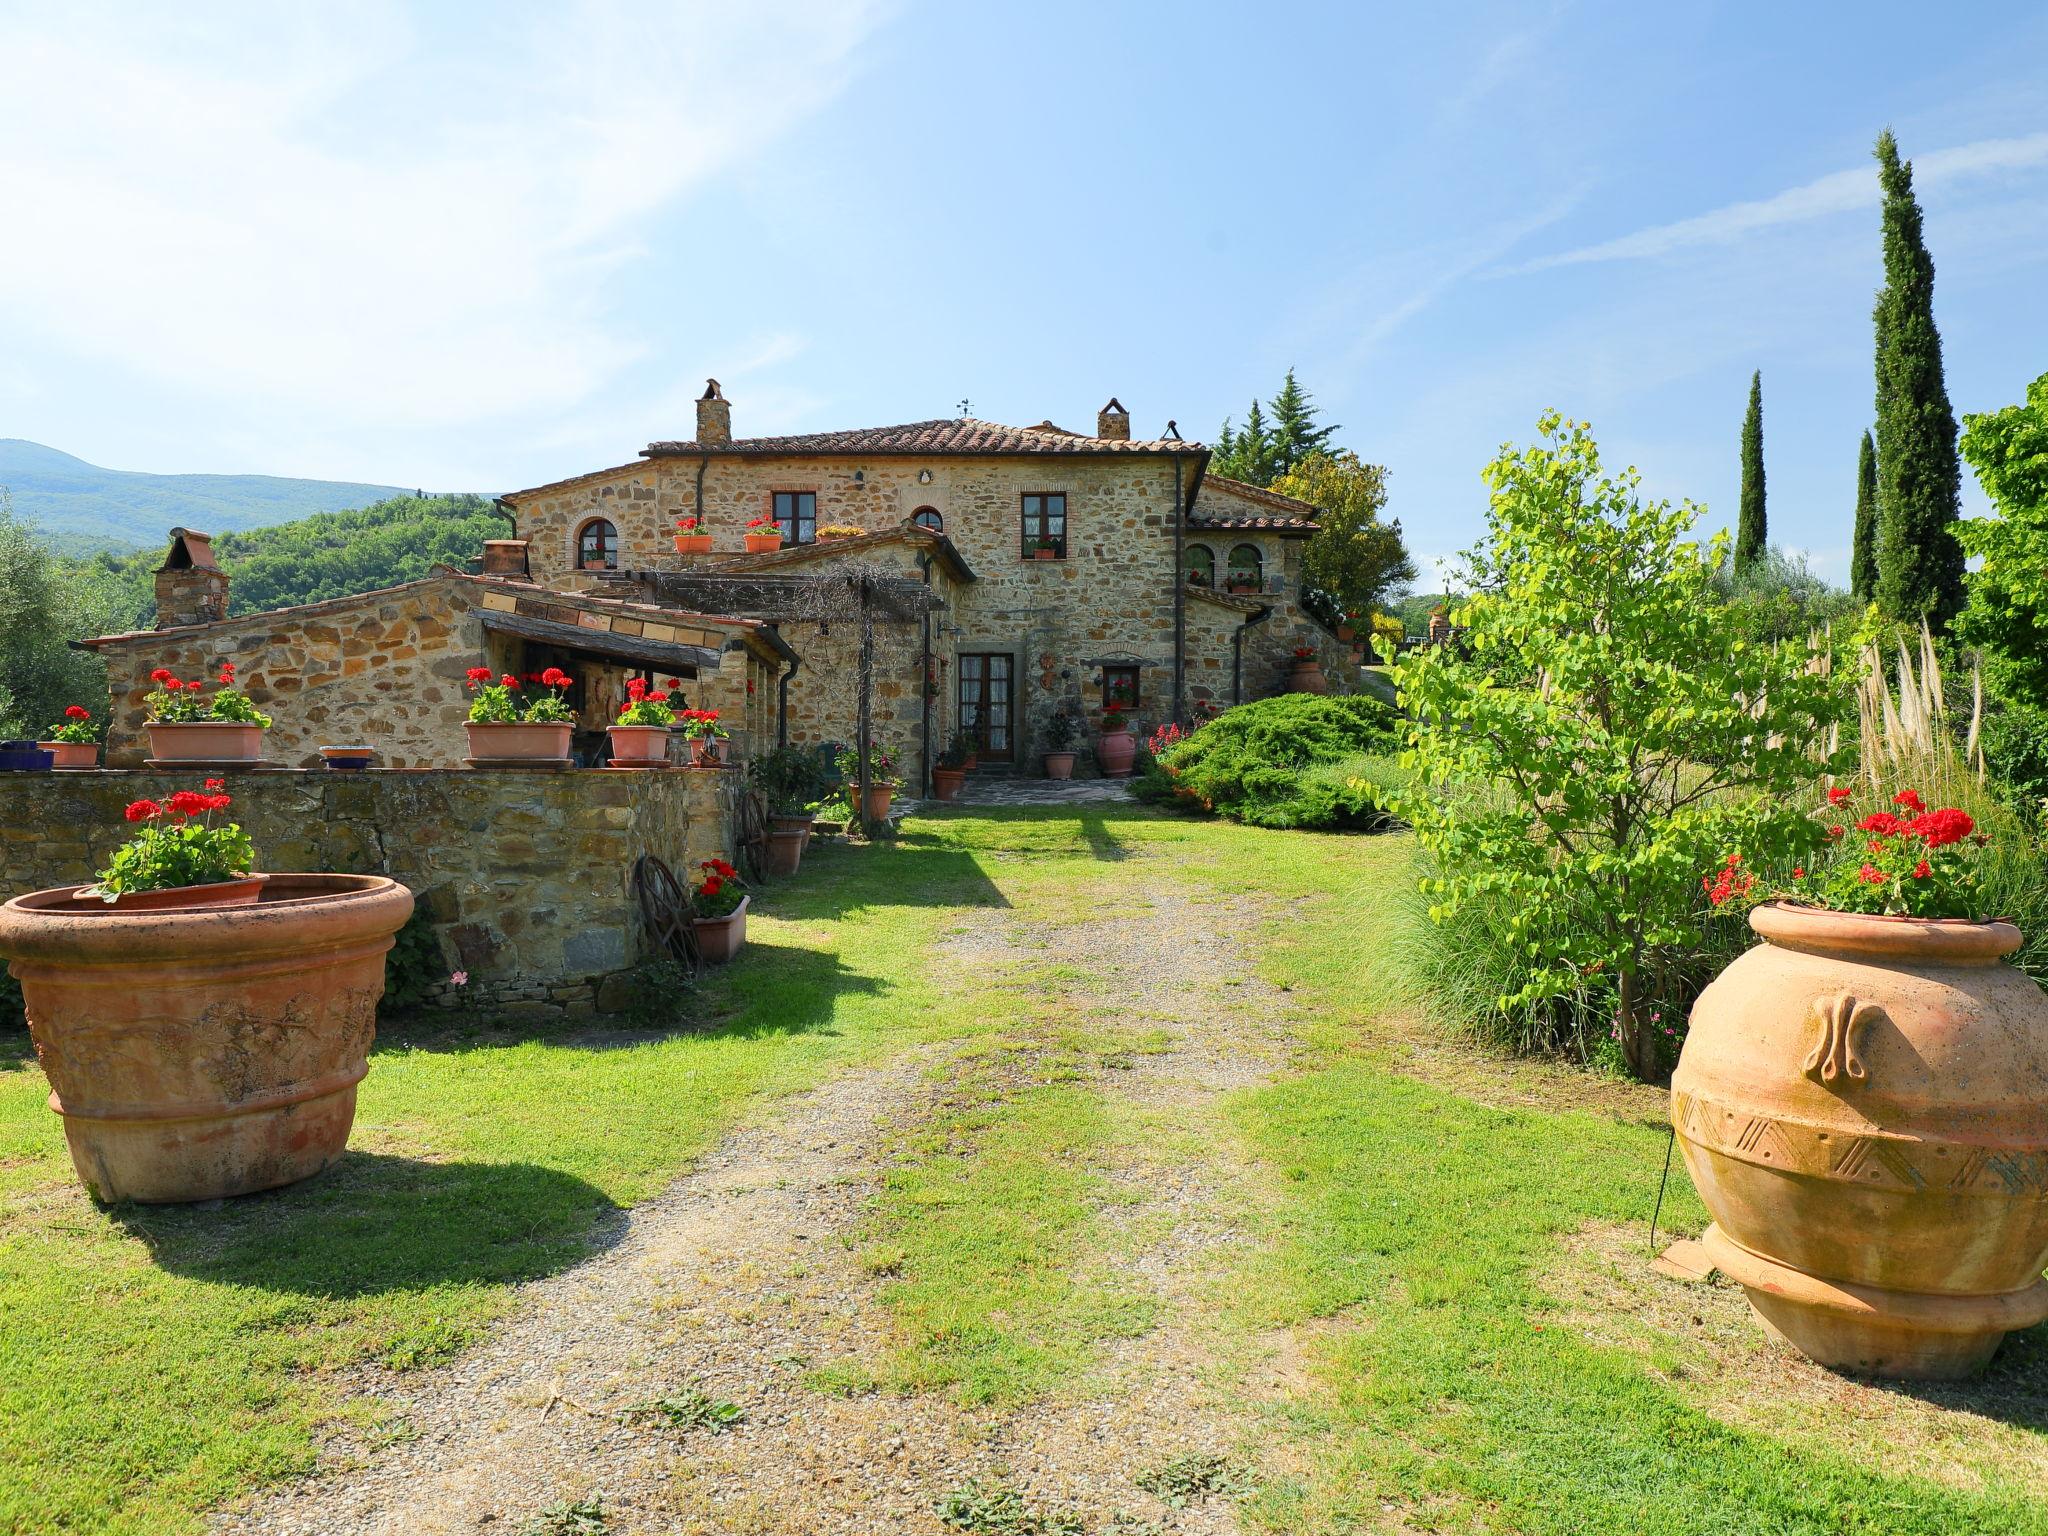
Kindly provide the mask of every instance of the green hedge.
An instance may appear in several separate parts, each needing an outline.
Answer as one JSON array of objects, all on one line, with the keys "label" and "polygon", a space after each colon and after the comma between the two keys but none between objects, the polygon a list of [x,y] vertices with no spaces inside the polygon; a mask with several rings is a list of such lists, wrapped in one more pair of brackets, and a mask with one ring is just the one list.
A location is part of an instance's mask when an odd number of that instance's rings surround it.
[{"label": "green hedge", "polygon": [[1386,806],[1403,777],[1391,758],[1399,747],[1398,715],[1386,705],[1371,697],[1288,694],[1233,708],[1163,752],[1137,786],[1141,798],[1195,806],[1253,825],[1278,828],[1376,830],[1392,823]]}]

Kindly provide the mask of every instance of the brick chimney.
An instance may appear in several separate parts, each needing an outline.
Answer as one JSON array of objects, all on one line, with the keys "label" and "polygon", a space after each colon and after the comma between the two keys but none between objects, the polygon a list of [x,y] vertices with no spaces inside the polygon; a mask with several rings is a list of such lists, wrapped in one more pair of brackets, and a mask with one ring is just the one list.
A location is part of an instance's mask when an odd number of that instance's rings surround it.
[{"label": "brick chimney", "polygon": [[491,539],[484,542],[481,569],[482,575],[529,581],[528,541],[524,539]]},{"label": "brick chimney", "polygon": [[1098,426],[1096,437],[1104,440],[1128,441],[1130,437],[1130,420],[1128,412],[1113,396],[1098,413]]},{"label": "brick chimney", "polygon": [[157,629],[163,629],[211,622],[226,618],[230,578],[217,564],[208,534],[174,527],[165,563],[155,572],[154,586],[158,610]]},{"label": "brick chimney", "polygon": [[723,395],[716,379],[709,379],[704,393],[696,403],[697,432],[696,439],[698,443],[723,445],[732,442],[730,406]]}]

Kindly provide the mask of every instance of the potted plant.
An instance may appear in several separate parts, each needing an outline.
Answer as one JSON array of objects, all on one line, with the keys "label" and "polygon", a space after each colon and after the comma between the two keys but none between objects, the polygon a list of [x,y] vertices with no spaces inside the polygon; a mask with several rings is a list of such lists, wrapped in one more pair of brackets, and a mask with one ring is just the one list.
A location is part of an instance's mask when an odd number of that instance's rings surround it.
[{"label": "potted plant", "polygon": [[0,957],[10,961],[79,1179],[102,1201],[170,1202],[214,1199],[295,1182],[327,1167],[345,1150],[384,981],[385,953],[414,908],[411,893],[387,877],[334,874],[252,874],[253,852],[240,827],[217,818],[232,802],[214,779],[203,788],[127,807],[137,836],[114,854],[95,885],[38,891],[0,906]]},{"label": "potted plant", "polygon": [[1246,595],[1258,593],[1260,585],[1259,579],[1247,572],[1239,571],[1231,571],[1226,574],[1225,589],[1229,594]]},{"label": "potted plant", "polygon": [[1293,648],[1286,691],[1297,693],[1328,694],[1329,685],[1314,647],[1304,645]]},{"label": "potted plant", "polygon": [[1056,780],[1066,780],[1072,777],[1076,759],[1073,744],[1078,731],[1077,723],[1066,708],[1062,707],[1053,714],[1047,722],[1046,733],[1047,750],[1042,759],[1046,777]]},{"label": "potted plant", "polygon": [[[868,787],[864,803],[860,808],[864,820],[872,821],[884,820],[889,816],[894,791],[898,784],[897,766],[891,756],[880,745],[871,743],[868,751],[867,764]],[[847,747],[838,755],[837,766],[846,785],[849,802],[859,793],[861,760],[857,748]]]},{"label": "potted plant", "polygon": [[670,693],[651,689],[646,680],[636,677],[627,682],[628,702],[622,707],[618,718],[608,729],[613,765],[619,767],[667,767],[670,729],[677,717],[669,703]]},{"label": "potted plant", "polygon": [[769,816],[766,864],[768,874],[779,878],[795,875],[812,831],[817,806],[831,793],[836,780],[815,751],[784,745],[757,757],[749,766],[749,775],[767,803]]},{"label": "potted plant", "polygon": [[730,734],[719,724],[720,712],[716,710],[685,709],[675,713],[676,724],[688,744],[687,766],[702,768],[722,767],[727,761],[725,744]]},{"label": "potted plant", "polygon": [[837,523],[821,525],[816,531],[817,541],[826,542],[866,536],[867,530],[859,525]]},{"label": "potted plant", "polygon": [[699,555],[711,553],[713,544],[713,536],[702,530],[702,519],[694,514],[674,519],[675,532],[673,540],[675,551],[681,555]]},{"label": "potted plant", "polygon": [[473,695],[466,728],[471,766],[504,763],[568,763],[574,717],[562,694],[574,680],[560,668],[548,668],[533,679],[546,691],[524,701],[519,698],[523,680],[507,673],[494,678],[490,667],[470,667],[466,683]]},{"label": "potted plant", "polygon": [[729,962],[744,944],[746,915],[751,897],[734,867],[722,858],[711,858],[700,863],[700,879],[693,896],[693,927],[701,956],[708,964]]},{"label": "potted plant", "polygon": [[1343,614],[1336,627],[1336,635],[1340,642],[1349,643],[1355,639],[1360,618],[1359,612],[1354,611]]},{"label": "potted plant", "polygon": [[1051,537],[1041,535],[1032,542],[1032,558],[1036,560],[1052,560],[1058,557],[1058,545]]},{"label": "potted plant", "polygon": [[1966,1376],[1985,1364],[2006,1332],[2048,1320],[2048,1127],[2040,1111],[2048,1069],[2048,997],[2006,959],[2023,941],[2011,922],[1984,919],[1979,870],[1987,840],[1961,808],[1928,809],[1910,789],[1857,820],[1848,788],[1835,788],[1819,811],[1823,847],[1775,881],[1734,852],[1701,882],[1712,910],[1743,912],[1762,942],[1731,963],[1700,995],[1671,1085],[1671,1114],[1688,1170],[1715,1220],[1702,1240],[1717,1267],[1743,1286],[1767,1326],[1824,1365],[1866,1373],[1930,1379]]},{"label": "potted plant", "polygon": [[1098,760],[1105,775],[1111,777],[1122,777],[1131,774],[1135,763],[1136,743],[1134,728],[1127,713],[1127,705],[1118,698],[1113,698],[1104,706],[1097,748]]},{"label": "potted plant", "polygon": [[939,802],[950,803],[957,799],[965,783],[967,771],[965,765],[968,755],[964,737],[958,733],[939,756],[932,770],[933,795]]},{"label": "potted plant", "polygon": [[91,769],[96,766],[99,749],[96,730],[89,711],[76,704],[66,707],[64,722],[52,728],[45,739],[36,744],[51,754],[51,767],[61,770]]},{"label": "potted plant", "polygon": [[271,722],[235,684],[235,664],[230,660],[219,665],[216,691],[207,698],[201,680],[182,681],[166,668],[155,668],[149,677],[156,686],[144,699],[151,764],[255,763],[262,759],[263,732]]},{"label": "potted plant", "polygon": [[374,758],[375,748],[368,744],[344,744],[340,745],[324,745],[318,748],[326,768],[338,772],[358,772],[367,770]]},{"label": "potted plant", "polygon": [[750,553],[769,553],[781,548],[783,544],[783,526],[770,515],[749,519],[744,536],[745,549]]}]

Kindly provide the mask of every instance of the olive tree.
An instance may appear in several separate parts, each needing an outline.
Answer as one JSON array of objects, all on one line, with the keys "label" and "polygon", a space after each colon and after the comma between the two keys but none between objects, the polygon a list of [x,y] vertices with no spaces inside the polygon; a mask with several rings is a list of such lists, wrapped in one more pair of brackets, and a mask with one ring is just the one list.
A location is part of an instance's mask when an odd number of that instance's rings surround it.
[{"label": "olive tree", "polygon": [[1435,863],[1426,885],[1433,920],[1448,921],[1466,901],[1485,899],[1505,914],[1516,988],[1497,1000],[1504,1010],[1532,1007],[1604,979],[1628,1070],[1647,1079],[1659,1069],[1648,1017],[1661,1001],[1647,986],[1675,955],[1701,943],[1702,875],[1737,844],[1753,856],[1794,852],[1826,835],[1809,813],[1844,693],[1806,644],[1759,644],[1729,630],[1710,584],[1726,553],[1726,534],[1704,545],[1689,537],[1700,508],[1642,500],[1635,470],[1607,476],[1587,425],[1543,416],[1535,446],[1505,448],[1484,475],[1491,491],[1487,538],[1467,556],[1474,592],[1461,609],[1459,643],[1410,653],[1393,674],[1412,721],[1408,761],[1419,781],[1402,808]]}]

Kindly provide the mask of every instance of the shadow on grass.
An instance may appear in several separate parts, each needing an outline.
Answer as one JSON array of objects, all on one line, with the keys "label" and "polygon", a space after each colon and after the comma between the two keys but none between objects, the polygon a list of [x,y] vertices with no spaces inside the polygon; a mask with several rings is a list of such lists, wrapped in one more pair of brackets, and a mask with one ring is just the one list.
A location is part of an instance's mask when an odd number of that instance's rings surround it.
[{"label": "shadow on grass", "polygon": [[858,845],[814,845],[796,879],[768,884],[757,907],[765,915],[794,920],[837,919],[867,908],[902,907],[1008,907],[1011,903],[983,869],[974,853],[941,836],[905,831],[892,838]]},{"label": "shadow on grass", "polygon": [[1941,1409],[1985,1417],[2038,1434],[2048,1434],[2048,1324],[2008,1335],[1988,1367],[1976,1378],[1951,1382],[1893,1381],[1861,1377],[1852,1378],[1873,1389],[1913,1399]]},{"label": "shadow on grass", "polygon": [[34,1064],[36,1058],[31,1037],[25,1024],[10,1026],[0,1023],[0,1071],[14,1070]]},{"label": "shadow on grass", "polygon": [[1084,810],[1079,813],[1078,820],[1081,834],[1092,856],[1099,861],[1121,861],[1129,857],[1127,847],[1110,830],[1109,819],[1101,810]]},{"label": "shadow on grass", "polygon": [[438,1162],[351,1151],[326,1172],[294,1186],[207,1206],[116,1206],[108,1212],[115,1223],[146,1244],[159,1267],[192,1279],[332,1299],[423,1289],[443,1285],[498,1285],[551,1274],[590,1255],[625,1231],[624,1212],[591,1184],[560,1171],[526,1163]]}]

